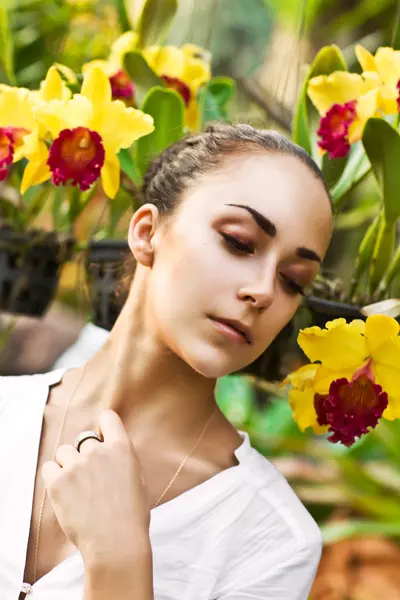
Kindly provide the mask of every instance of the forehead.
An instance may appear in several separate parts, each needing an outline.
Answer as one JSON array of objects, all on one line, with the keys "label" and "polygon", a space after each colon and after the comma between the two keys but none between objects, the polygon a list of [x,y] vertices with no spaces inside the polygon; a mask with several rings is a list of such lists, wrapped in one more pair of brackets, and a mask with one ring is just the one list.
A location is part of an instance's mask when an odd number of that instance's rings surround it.
[{"label": "forehead", "polygon": [[[211,218],[232,210],[224,205],[228,203],[248,204],[271,220],[276,226],[280,238],[284,241],[292,240],[294,244],[312,246],[323,255],[325,253],[330,239],[332,224],[332,212],[327,194],[322,183],[309,167],[293,156],[253,152],[246,155],[230,155],[219,168],[202,175],[186,192],[182,204],[183,214],[194,219]],[[245,211],[241,211],[245,219]]]}]

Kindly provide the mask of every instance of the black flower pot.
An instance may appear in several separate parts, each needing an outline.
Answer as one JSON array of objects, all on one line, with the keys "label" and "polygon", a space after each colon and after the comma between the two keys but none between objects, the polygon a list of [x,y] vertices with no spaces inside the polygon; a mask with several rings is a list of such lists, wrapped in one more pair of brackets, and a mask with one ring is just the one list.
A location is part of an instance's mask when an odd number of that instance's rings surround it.
[{"label": "black flower pot", "polygon": [[323,328],[327,322],[339,318],[344,318],[348,321],[359,319],[366,320],[367,317],[360,312],[360,306],[350,304],[322,298],[315,296],[308,296],[306,299],[306,305],[310,310],[313,316],[313,324]]},{"label": "black flower pot", "polygon": [[85,266],[92,310],[92,322],[96,325],[110,331],[112,328],[120,312],[125,298],[123,298],[116,293],[117,284],[122,272],[122,267],[125,260],[130,254],[129,246],[126,240],[106,240],[91,241],[89,247]]},{"label": "black flower pot", "polygon": [[[305,301],[313,316],[313,324],[323,328],[327,321],[333,320],[339,318],[344,318],[349,322],[355,319],[360,319],[365,321],[368,318],[360,312],[361,306],[320,298],[316,296],[308,296]],[[395,318],[400,323],[400,316]]]},{"label": "black flower pot", "polygon": [[16,232],[9,226],[1,226],[0,231],[0,310],[11,313],[37,317],[41,317],[55,297],[59,281],[61,266],[72,257],[74,246],[74,238],[68,234],[36,229],[23,233]]}]

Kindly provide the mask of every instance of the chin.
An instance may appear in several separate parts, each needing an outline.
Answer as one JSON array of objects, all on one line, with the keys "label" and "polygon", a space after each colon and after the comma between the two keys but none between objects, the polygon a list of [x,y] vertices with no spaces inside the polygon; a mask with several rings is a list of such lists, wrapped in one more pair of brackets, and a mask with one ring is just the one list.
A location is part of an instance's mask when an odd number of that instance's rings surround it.
[{"label": "chin", "polygon": [[226,376],[243,368],[246,365],[233,360],[234,357],[230,357],[215,350],[215,348],[209,347],[195,355],[192,353],[183,357],[186,363],[190,365],[191,368],[206,378],[217,379]]}]

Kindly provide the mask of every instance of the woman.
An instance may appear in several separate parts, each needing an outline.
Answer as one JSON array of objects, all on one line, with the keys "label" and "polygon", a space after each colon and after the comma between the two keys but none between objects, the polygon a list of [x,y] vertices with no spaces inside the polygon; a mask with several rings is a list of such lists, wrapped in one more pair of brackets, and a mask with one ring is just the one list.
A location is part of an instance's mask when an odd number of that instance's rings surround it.
[{"label": "woman", "polygon": [[247,433],[235,429],[218,409],[214,394],[217,378],[251,368],[297,310],[304,290],[316,276],[331,238],[332,218],[329,195],[318,167],[305,152],[277,133],[257,130],[246,125],[220,125],[176,143],[159,156],[148,171],[143,188],[143,204],[131,218],[127,239],[137,266],[125,305],[105,344],[81,368],[61,369],[39,375],[1,378],[0,433],[0,598],[10,600],[31,595],[33,600],[128,600],[243,600],[306,600],[320,559],[322,543],[320,530],[284,478],[268,460],[251,447]]}]

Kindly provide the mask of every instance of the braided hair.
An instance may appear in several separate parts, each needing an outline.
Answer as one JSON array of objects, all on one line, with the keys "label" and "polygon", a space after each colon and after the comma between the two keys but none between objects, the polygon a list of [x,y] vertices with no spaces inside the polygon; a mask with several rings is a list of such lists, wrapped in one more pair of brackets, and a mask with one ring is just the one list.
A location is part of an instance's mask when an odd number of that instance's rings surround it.
[{"label": "braided hair", "polygon": [[227,155],[254,152],[291,155],[296,157],[312,171],[323,184],[330,199],[330,194],[321,171],[310,155],[306,151],[275,131],[258,129],[246,124],[229,125],[225,124],[210,125],[204,132],[197,135],[190,135],[178,141],[166,149],[151,163],[145,176],[143,185],[141,189],[141,202],[154,204],[159,210],[161,214],[171,212],[179,206],[179,198],[181,194],[191,182],[196,180],[199,176],[216,168],[223,162]]}]

